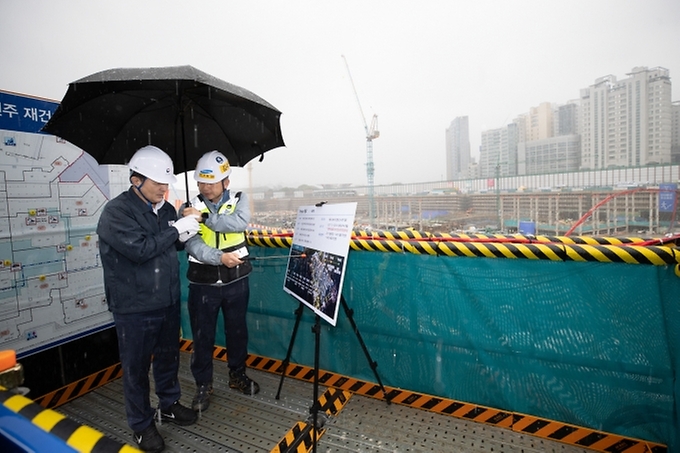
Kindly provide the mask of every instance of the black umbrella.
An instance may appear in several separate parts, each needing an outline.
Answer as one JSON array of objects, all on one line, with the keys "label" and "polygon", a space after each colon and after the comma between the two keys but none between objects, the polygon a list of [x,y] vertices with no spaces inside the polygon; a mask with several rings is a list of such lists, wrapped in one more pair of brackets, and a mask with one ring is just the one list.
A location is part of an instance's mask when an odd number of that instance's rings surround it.
[{"label": "black umbrella", "polygon": [[[126,164],[136,151],[146,145],[154,145],[168,153],[173,160],[176,174],[194,169],[197,161],[206,151],[217,150],[222,152],[233,166],[243,166],[258,155],[261,161],[266,151],[284,145],[280,124],[280,111],[252,92],[214,77],[190,66],[112,69],[96,73],[71,83],[62,101],[52,117],[42,130],[67,140],[90,154],[101,164]],[[188,183],[186,173],[185,180],[188,200],[189,194]]]}]

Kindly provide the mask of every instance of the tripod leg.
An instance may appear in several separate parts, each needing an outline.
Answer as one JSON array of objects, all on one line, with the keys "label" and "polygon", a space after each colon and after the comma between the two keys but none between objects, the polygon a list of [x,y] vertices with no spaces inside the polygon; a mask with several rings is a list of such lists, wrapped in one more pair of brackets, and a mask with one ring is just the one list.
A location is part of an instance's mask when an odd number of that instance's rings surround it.
[{"label": "tripod leg", "polygon": [[317,449],[317,442],[318,414],[319,406],[318,402],[319,382],[319,365],[320,343],[320,333],[321,329],[320,322],[320,317],[317,313],[315,325],[313,328],[315,335],[315,351],[314,366],[315,370],[313,390],[313,403],[311,408],[312,416],[312,425],[314,429],[313,437],[312,441],[313,445],[313,453],[316,453]]},{"label": "tripod leg", "polygon": [[377,372],[377,362],[373,361],[367,348],[363,340],[356,324],[353,317],[353,310],[349,308],[345,300],[344,295],[341,295],[340,301],[345,312],[351,324],[353,330],[356,335],[359,342],[371,368],[382,391],[384,396],[385,401],[390,405],[390,400],[380,378],[379,374]]},{"label": "tripod leg", "polygon": [[277,393],[275,399],[279,399],[283,383],[287,369],[289,364],[292,351],[299,326],[301,319],[303,311],[303,304],[301,301],[298,307],[295,312],[296,316],[296,320],[287,352],[286,356],[282,363],[282,372],[279,384]]}]

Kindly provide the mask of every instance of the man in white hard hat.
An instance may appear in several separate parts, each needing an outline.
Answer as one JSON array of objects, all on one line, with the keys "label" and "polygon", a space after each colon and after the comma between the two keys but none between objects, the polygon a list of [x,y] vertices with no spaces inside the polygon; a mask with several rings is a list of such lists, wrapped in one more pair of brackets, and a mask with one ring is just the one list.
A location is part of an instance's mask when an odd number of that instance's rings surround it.
[{"label": "man in white hard hat", "polygon": [[246,366],[248,333],[246,318],[249,296],[248,274],[253,270],[250,261],[244,259],[248,253],[246,244],[245,231],[250,220],[250,209],[245,194],[239,192],[234,194],[229,191],[231,169],[227,158],[219,151],[212,151],[199,158],[194,174],[200,194],[192,201],[192,205],[180,212],[186,216],[201,216],[200,234],[187,241],[186,248],[189,255],[189,266],[187,277],[190,283],[189,287],[188,308],[194,344],[191,362],[191,369],[197,388],[191,407],[197,411],[204,411],[208,408],[213,382],[213,350],[215,341],[217,318],[221,308],[224,323],[229,372],[229,386],[246,394],[256,394],[260,386],[246,375]]},{"label": "man in white hard hat", "polygon": [[[164,449],[164,442],[157,430],[154,419],[185,425],[193,424],[197,419],[196,412],[180,404],[181,391],[178,379],[180,320],[180,287],[178,249],[182,249],[183,243],[198,232],[199,226],[196,217],[184,217],[178,220],[174,207],[164,201],[169,184],[176,182],[172,161],[166,153],[154,146],[145,146],[137,151],[129,162],[131,187],[105,205],[97,226],[107,302],[114,319],[123,374],[123,383],[127,421],[132,430],[135,443],[144,451],[159,452]],[[153,359],[154,389],[160,403],[156,411],[150,405],[149,370]]]}]

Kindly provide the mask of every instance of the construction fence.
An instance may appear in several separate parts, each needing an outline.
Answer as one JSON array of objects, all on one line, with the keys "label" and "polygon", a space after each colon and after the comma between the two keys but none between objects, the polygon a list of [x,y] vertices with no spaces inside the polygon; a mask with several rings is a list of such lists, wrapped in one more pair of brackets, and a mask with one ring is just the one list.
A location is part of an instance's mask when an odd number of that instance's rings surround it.
[{"label": "construction fence", "polygon": [[[670,451],[678,451],[678,393],[680,386],[675,377],[680,365],[680,254],[676,237],[666,239],[473,235],[430,235],[413,231],[391,233],[354,231],[342,292],[384,385],[502,410],[510,414],[525,414],[634,439],[667,445]],[[259,257],[281,256],[285,258],[254,261],[249,312],[250,353],[283,360],[291,343],[298,302],[282,290],[292,231],[252,230],[248,236],[252,255]],[[320,368],[375,383],[375,374],[346,315],[341,310],[336,328],[323,322],[320,337]],[[312,311],[304,309],[290,362],[313,366],[315,340],[310,328],[316,323]],[[190,339],[190,329],[185,316],[184,336]],[[219,321],[218,344],[225,345]]]}]

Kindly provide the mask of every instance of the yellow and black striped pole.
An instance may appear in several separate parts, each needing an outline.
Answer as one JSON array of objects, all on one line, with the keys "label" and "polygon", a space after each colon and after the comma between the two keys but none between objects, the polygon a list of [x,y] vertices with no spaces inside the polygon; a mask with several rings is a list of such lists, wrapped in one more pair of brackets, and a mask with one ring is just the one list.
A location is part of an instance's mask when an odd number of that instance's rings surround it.
[{"label": "yellow and black striped pole", "polygon": [[0,386],[0,402],[4,407],[28,420],[44,431],[60,439],[73,450],[83,453],[95,452],[100,453],[132,453],[141,451],[131,446],[118,442],[106,436],[102,433],[90,427],[80,424],[53,410],[44,408],[24,396],[13,393]]},{"label": "yellow and black striped pole", "polygon": [[[538,260],[640,264],[660,266],[673,265],[676,275],[680,276],[680,250],[676,243],[679,237],[665,243],[663,239],[648,239],[636,237],[562,237],[510,235],[486,235],[478,234],[470,235],[432,234],[410,230],[400,232],[372,231],[372,232],[356,230],[352,235],[350,243],[351,250],[417,254],[438,256],[525,259]],[[248,242],[252,245],[277,248],[291,247],[294,233],[290,230],[275,231],[265,230],[250,230],[248,234]]]}]

